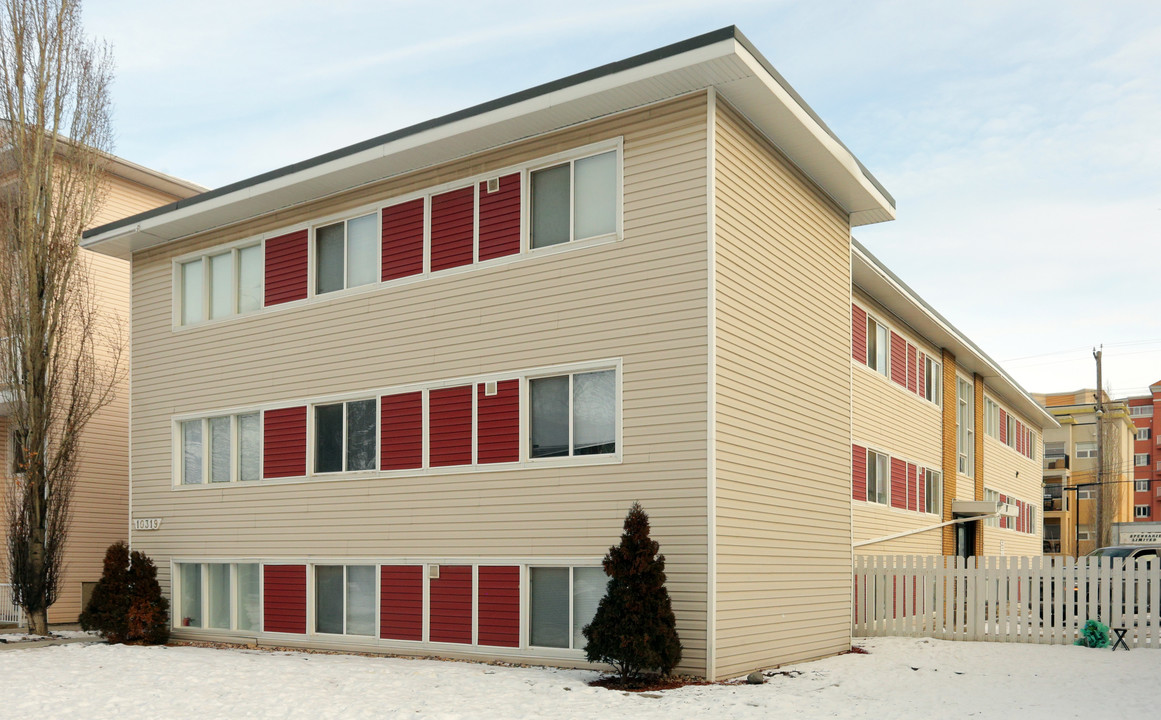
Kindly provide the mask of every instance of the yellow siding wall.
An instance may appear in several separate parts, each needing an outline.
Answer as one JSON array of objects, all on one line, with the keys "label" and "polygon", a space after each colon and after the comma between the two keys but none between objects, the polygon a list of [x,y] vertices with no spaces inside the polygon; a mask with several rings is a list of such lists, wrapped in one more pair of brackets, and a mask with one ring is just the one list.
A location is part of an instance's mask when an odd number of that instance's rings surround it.
[{"label": "yellow siding wall", "polygon": [[997,403],[1000,407],[1033,430],[1036,438],[1035,460],[1031,460],[985,432],[982,424],[979,431],[983,438],[984,466],[983,483],[985,487],[1029,503],[1036,508],[1036,534],[1021,533],[1013,529],[988,526],[982,528],[984,543],[983,554],[988,555],[1017,555],[1040,556],[1043,549],[1043,481],[1043,432],[1029,422],[1028,418],[1017,413],[995,396],[985,391],[985,397]]},{"label": "yellow siding wall", "polygon": [[[137,255],[134,259],[133,516],[163,518],[160,531],[133,533],[133,545],[157,559],[161,583],[168,592],[172,558],[410,558],[417,561],[447,558],[579,558],[596,563],[619,538],[624,515],[634,500],[643,503],[668,562],[669,585],[685,650],[680,672],[705,673],[707,558],[707,98],[700,94],[605,119],[372,186]],[[171,420],[174,415],[471,375],[611,358],[623,361],[623,461],[613,464],[298,483],[173,489]],[[624,143],[624,240],[363,292],[176,332],[171,329],[172,257],[446,182],[618,136]]]},{"label": "yellow siding wall", "polygon": [[720,102],[715,122],[716,304],[716,675],[726,676],[777,664],[820,657],[849,649],[851,604],[849,291],[850,285],[849,219],[733,110]]}]

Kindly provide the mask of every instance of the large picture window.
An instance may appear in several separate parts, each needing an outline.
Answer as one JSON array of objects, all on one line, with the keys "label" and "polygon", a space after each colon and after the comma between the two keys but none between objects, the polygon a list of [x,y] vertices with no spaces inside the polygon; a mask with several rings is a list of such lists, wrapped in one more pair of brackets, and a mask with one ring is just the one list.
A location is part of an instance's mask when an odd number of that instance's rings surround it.
[{"label": "large picture window", "polygon": [[608,578],[601,567],[530,567],[529,572],[529,642],[530,646],[570,649],[583,649],[586,643],[582,633],[583,627],[591,622],[598,605],[606,590]]},{"label": "large picture window", "polygon": [[376,469],[377,443],[377,401],[372,399],[314,406],[315,432],[315,473],[370,470]]},{"label": "large picture window", "polygon": [[372,565],[332,566],[315,566],[315,631],[319,633],[376,636],[377,578],[377,567]]},{"label": "large picture window", "polygon": [[616,450],[617,383],[615,369],[530,379],[529,383],[530,393],[530,456],[534,458],[614,454]]},{"label": "large picture window", "polygon": [[617,151],[613,150],[533,171],[531,175],[531,248],[539,248],[613,234],[616,230],[618,185],[617,180]]},{"label": "large picture window", "polygon": [[258,480],[260,476],[261,437],[259,413],[254,412],[182,421],[179,425],[181,452],[181,485],[192,485],[208,483],[223,483]]},{"label": "large picture window", "polygon": [[174,625],[182,627],[252,631],[261,631],[261,607],[260,566],[256,563],[178,563],[177,568],[177,606],[174,613]]},{"label": "large picture window", "polygon": [[263,256],[261,243],[210,254],[180,263],[178,275],[179,284],[180,324],[186,325],[260,310],[263,300]]},{"label": "large picture window", "polygon": [[316,228],[315,233],[315,257],[316,295],[378,282],[380,278],[380,239],[378,213],[373,213]]}]

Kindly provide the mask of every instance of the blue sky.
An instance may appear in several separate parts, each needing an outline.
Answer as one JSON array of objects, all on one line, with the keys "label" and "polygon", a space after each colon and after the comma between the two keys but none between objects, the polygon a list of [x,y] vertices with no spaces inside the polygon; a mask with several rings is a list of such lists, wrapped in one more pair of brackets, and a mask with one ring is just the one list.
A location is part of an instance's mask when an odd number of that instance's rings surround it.
[{"label": "blue sky", "polygon": [[1161,2],[820,1],[700,2],[376,2],[360,0],[201,0],[191,3],[102,0],[85,7],[86,29],[112,44],[117,66],[114,94],[118,155],[212,188],[464,107],[730,24],[738,26],[897,199],[898,221],[857,229],[854,235],[1032,391],[1059,391],[1095,384],[1091,346],[1105,345],[1105,380],[1117,394],[1142,392],[1161,376]]}]

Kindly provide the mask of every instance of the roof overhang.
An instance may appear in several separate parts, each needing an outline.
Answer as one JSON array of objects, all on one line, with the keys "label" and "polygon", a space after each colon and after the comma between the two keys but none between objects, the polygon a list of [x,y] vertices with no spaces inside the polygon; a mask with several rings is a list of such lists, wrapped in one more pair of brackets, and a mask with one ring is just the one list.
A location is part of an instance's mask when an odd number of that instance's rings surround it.
[{"label": "roof overhang", "polygon": [[852,282],[912,328],[918,334],[951,352],[955,357],[957,366],[967,372],[982,376],[991,392],[1029,420],[1043,428],[1059,428],[1057,420],[1044,408],[998,364],[933,308],[858,242],[852,238]]},{"label": "roof overhang", "polygon": [[842,208],[856,226],[894,219],[894,200],[833,133],[737,29],[729,27],[403,129],[90,230],[81,245],[122,259],[140,250],[260,216],[302,203],[601,117],[709,88],[736,108]]}]

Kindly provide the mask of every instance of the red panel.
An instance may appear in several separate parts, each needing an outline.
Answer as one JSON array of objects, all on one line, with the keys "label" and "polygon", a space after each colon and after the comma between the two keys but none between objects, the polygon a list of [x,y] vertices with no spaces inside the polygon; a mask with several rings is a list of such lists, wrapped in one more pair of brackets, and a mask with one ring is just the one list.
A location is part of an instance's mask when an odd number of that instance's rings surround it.
[{"label": "red panel", "polygon": [[866,448],[858,445],[852,445],[852,498],[856,500],[865,501],[867,498],[867,455]]},{"label": "red panel", "polygon": [[906,343],[902,337],[892,331],[890,334],[891,367],[890,369],[891,379],[902,386],[906,386],[907,369],[906,364]]},{"label": "red panel", "polygon": [[477,628],[478,644],[493,646],[515,647],[519,646],[520,610],[519,577],[519,568],[514,566],[502,567],[486,567],[481,566],[478,570]]},{"label": "red panel", "polygon": [[852,358],[865,365],[867,361],[867,321],[866,312],[859,305],[852,304]]},{"label": "red panel", "polygon": [[925,375],[926,369],[926,355],[921,350],[918,355],[917,364],[917,381],[916,392],[922,397],[926,398],[926,379]]},{"label": "red panel", "polygon": [[892,507],[906,509],[906,465],[904,461],[896,458],[891,458],[890,464],[891,484],[890,482],[891,492],[890,503]]},{"label": "red panel", "polygon": [[422,641],[423,603],[423,565],[405,565],[403,566],[381,566],[380,637],[386,639],[417,641]]},{"label": "red panel", "polygon": [[515,462],[519,460],[519,380],[508,380],[498,382],[496,395],[486,396],[486,385],[481,383],[477,385],[477,462],[485,463]]},{"label": "red panel", "polygon": [[302,634],[306,633],[306,570],[304,565],[264,565],[263,600],[263,631],[268,632],[276,632]]},{"label": "red panel", "polygon": [[422,273],[423,269],[424,237],[424,198],[419,198],[414,200],[388,207],[382,209],[381,243],[381,278],[385,281]]},{"label": "red panel", "polygon": [[520,218],[521,200],[520,185],[521,177],[519,172],[499,178],[499,189],[491,193],[487,192],[487,182],[481,182],[479,188],[479,257],[481,261],[518,253],[520,249]]},{"label": "red panel", "polygon": [[1000,441],[1006,444],[1007,442],[1007,412],[1001,408],[1000,411]]},{"label": "red panel", "polygon": [[440,566],[440,578],[430,580],[429,617],[429,638],[431,642],[439,642],[472,644],[472,566]]},{"label": "red panel", "polygon": [[263,415],[263,478],[291,477],[306,476],[306,406],[266,410]]},{"label": "red panel", "polygon": [[908,343],[907,348],[907,386],[910,391],[916,392],[918,375],[917,368],[917,348]]},{"label": "red panel", "polygon": [[473,260],[474,230],[474,187],[466,187],[431,197],[431,271],[437,271],[471,264]]},{"label": "red panel", "polygon": [[289,234],[265,240],[265,305],[269,306],[307,298],[308,285],[308,232],[304,229]]},{"label": "red panel", "polygon": [[472,385],[431,390],[429,395],[430,465],[434,467],[472,464]]},{"label": "red panel", "polygon": [[416,391],[407,393],[385,396],[381,397],[381,453],[380,466],[382,470],[413,469],[422,467],[423,430],[422,425],[422,392]]}]

